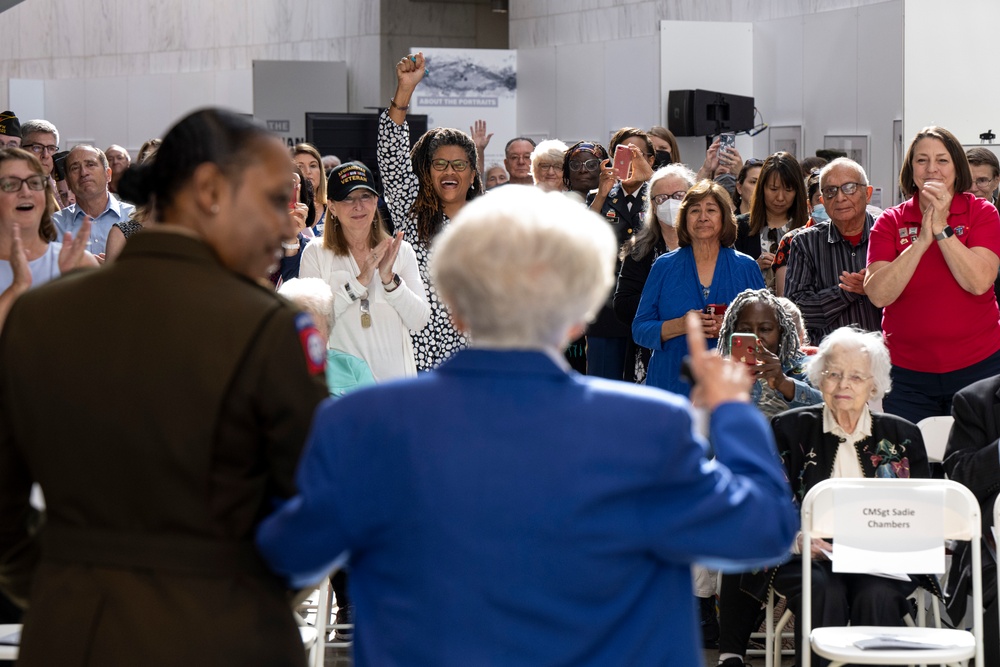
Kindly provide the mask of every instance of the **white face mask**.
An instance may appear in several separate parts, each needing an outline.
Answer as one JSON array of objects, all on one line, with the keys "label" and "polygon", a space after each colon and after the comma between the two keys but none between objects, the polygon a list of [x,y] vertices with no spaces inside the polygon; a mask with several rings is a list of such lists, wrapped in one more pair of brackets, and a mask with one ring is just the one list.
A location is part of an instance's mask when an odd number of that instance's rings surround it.
[{"label": "white face mask", "polygon": [[673,199],[669,199],[657,207],[656,211],[658,220],[663,223],[673,227],[676,226],[677,215],[680,209],[681,201]]}]

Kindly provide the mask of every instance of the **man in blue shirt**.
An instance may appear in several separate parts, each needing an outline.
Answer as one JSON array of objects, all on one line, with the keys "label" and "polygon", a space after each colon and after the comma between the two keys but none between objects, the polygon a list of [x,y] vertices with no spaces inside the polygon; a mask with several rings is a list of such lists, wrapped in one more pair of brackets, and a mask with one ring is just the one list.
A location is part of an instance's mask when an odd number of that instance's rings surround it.
[{"label": "man in blue shirt", "polygon": [[108,234],[114,224],[127,221],[134,210],[134,206],[119,199],[108,191],[112,173],[104,151],[84,143],[73,148],[66,158],[66,173],[69,186],[77,202],[53,214],[52,219],[61,237],[66,231],[75,236],[85,217],[90,217],[93,221],[89,251],[103,261]]}]

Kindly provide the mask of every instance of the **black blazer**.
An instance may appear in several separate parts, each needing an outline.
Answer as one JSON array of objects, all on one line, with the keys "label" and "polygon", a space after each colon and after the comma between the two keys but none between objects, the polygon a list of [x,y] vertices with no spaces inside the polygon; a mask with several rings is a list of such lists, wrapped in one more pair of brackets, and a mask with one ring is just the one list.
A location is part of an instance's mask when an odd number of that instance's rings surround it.
[{"label": "black blazer", "polygon": [[737,215],[737,237],[733,248],[755,259],[759,258],[761,253],[760,234],[750,236],[749,229],[749,213]]},{"label": "black blazer", "polygon": [[[993,524],[993,508],[1000,492],[1000,460],[998,456],[998,440],[1000,436],[1000,375],[978,381],[959,391],[953,398],[952,411],[955,421],[950,434],[943,464],[948,478],[967,486],[980,502],[984,538],[989,541]],[[971,553],[967,542],[959,542],[953,555],[952,566],[947,582],[948,612],[954,618],[964,617],[967,593],[971,590]],[[984,572],[983,583],[984,591],[995,589],[996,567],[991,556],[984,550],[983,556]]]}]

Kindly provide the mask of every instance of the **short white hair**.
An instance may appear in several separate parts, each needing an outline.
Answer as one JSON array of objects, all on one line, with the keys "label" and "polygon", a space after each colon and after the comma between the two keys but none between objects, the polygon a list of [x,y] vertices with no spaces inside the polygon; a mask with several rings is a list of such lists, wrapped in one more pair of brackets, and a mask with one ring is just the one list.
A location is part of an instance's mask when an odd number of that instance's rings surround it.
[{"label": "short white hair", "polygon": [[563,142],[557,139],[550,139],[541,142],[536,146],[530,156],[532,171],[534,172],[541,158],[546,157],[562,162],[566,151],[568,150],[568,146]]},{"label": "short white hair", "polygon": [[811,385],[818,388],[822,380],[822,373],[826,370],[829,356],[835,349],[864,351],[868,356],[874,387],[874,399],[880,399],[891,390],[891,362],[890,355],[881,333],[863,331],[853,327],[840,327],[826,336],[820,344],[817,352],[809,361],[807,368],[807,377]]},{"label": "short white hair", "polygon": [[600,216],[559,193],[545,193],[531,186],[508,185],[465,205],[458,216],[435,241],[430,262],[431,280],[444,300],[466,327],[477,345],[501,348],[562,348],[571,327],[591,320],[606,300],[613,285],[617,243],[611,228]]},{"label": "short white hair", "polygon": [[333,292],[329,284],[320,278],[310,277],[312,278],[294,278],[283,283],[276,291],[301,310],[312,316],[317,326],[324,326],[328,336],[332,330],[333,320]]}]

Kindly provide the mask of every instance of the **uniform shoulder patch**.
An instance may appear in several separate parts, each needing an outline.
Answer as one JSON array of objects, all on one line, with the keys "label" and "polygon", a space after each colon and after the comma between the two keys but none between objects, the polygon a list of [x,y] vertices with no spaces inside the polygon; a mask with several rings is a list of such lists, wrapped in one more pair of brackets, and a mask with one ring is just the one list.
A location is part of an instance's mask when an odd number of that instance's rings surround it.
[{"label": "uniform shoulder patch", "polygon": [[323,340],[321,335],[315,325],[311,316],[305,313],[298,313],[295,318],[295,324],[310,374],[318,374],[325,370],[326,353],[327,341]]}]

